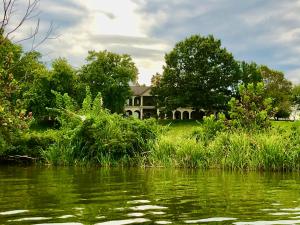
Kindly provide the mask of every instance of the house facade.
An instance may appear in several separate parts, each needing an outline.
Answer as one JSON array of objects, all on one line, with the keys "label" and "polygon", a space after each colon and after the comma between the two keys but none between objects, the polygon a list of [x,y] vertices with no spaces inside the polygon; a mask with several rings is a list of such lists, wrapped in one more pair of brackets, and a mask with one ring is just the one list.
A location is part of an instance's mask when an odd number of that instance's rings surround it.
[{"label": "house facade", "polygon": [[[152,117],[162,119],[184,120],[195,119],[202,119],[204,115],[215,113],[216,115],[216,111],[209,112],[202,110],[196,110],[190,107],[182,108],[181,107],[169,112],[165,113],[162,109],[158,109],[155,104],[155,99],[153,95],[152,97],[151,90],[151,86],[130,86],[133,96],[129,99],[128,99],[124,109],[127,116],[133,116],[137,118],[144,119]],[[292,107],[292,111],[290,115],[289,120],[300,120],[300,108],[297,104],[296,106]]]},{"label": "house facade", "polygon": [[151,86],[131,86],[131,90],[133,94],[131,98],[127,100],[125,107],[125,114],[128,116],[133,116],[137,118],[143,119],[153,117],[163,119],[171,119],[175,120],[176,119],[180,120],[197,119],[201,119],[204,115],[204,111],[201,110],[197,111],[192,108],[188,107],[184,108],[178,108],[175,110],[166,113],[159,109],[155,105],[155,98],[151,94]]},{"label": "house facade", "polygon": [[289,119],[293,121],[298,120],[300,120],[300,112],[299,105],[296,105],[291,108],[291,113]]}]

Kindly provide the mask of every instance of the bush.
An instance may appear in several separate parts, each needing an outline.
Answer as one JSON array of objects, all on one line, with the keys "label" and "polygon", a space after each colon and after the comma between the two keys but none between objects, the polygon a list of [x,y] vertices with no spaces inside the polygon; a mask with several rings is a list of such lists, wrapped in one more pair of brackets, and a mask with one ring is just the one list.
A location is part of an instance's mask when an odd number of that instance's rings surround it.
[{"label": "bush", "polygon": [[194,129],[194,130],[191,137],[196,138],[197,141],[201,140],[202,141],[206,144],[212,139],[216,136],[217,133],[225,130],[226,129],[225,122],[226,119],[224,114],[223,113],[219,113],[217,117],[219,118],[217,120],[214,115],[210,115],[209,117],[204,117],[203,122],[198,128]]},{"label": "bush", "polygon": [[84,101],[82,107],[79,111],[72,111],[73,108],[67,95],[62,96],[56,93],[58,99],[64,102],[59,109],[54,109],[61,114],[57,117],[61,124],[60,132],[61,138],[42,154],[48,162],[56,164],[96,163],[103,164],[108,158],[113,161],[117,161],[126,158],[132,158],[147,154],[149,150],[149,142],[156,139],[159,129],[159,127],[153,119],[142,121],[131,117],[125,118],[117,114],[113,114],[102,108],[102,99],[100,93],[93,101],[89,91],[87,89],[87,95]]},{"label": "bush", "polygon": [[[58,135],[56,131],[52,130],[47,130],[49,131],[41,132],[32,132],[34,131],[24,133],[17,139],[14,142],[9,148],[7,148],[5,152],[3,152],[2,156],[6,156],[11,155],[11,156],[18,155],[25,155],[36,158],[40,159],[42,151],[48,149],[51,144],[54,144],[57,139]],[[0,146],[1,144],[1,139],[0,141]]]},{"label": "bush", "polygon": [[234,98],[231,99],[228,104],[229,108],[230,108],[229,113],[231,120],[231,124],[235,127],[240,127],[248,129],[257,128],[265,128],[270,127],[271,123],[270,124],[269,118],[273,116],[276,113],[277,109],[272,107],[272,98],[265,98],[265,89],[263,83],[259,83],[255,84],[251,83],[247,85],[240,85],[239,88],[240,99],[238,100]]}]

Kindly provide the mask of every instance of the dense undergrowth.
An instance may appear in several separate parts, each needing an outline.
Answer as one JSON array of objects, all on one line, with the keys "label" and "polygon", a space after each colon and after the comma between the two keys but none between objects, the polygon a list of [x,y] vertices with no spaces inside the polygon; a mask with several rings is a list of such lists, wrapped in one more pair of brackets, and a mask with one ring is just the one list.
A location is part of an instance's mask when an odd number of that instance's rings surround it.
[{"label": "dense undergrowth", "polygon": [[[56,108],[49,109],[55,116],[60,128],[41,131],[29,129],[8,151],[0,151],[0,155],[17,154],[26,154],[37,158],[43,163],[55,165],[84,165],[115,166],[172,167],[201,168],[205,169],[214,168],[241,170],[300,171],[300,124],[296,122],[290,122],[289,126],[271,125],[267,111],[269,103],[255,95],[256,102],[252,101],[245,97],[238,100],[231,100],[233,108],[229,112],[231,119],[227,120],[224,114],[219,114],[217,119],[213,116],[205,117],[203,122],[168,124],[160,125],[154,119],[140,120],[132,117],[126,118],[116,114],[112,114],[102,107],[102,99],[100,93],[93,100],[89,89],[86,90],[87,95],[80,108],[67,94],[62,95],[56,92]],[[249,96],[249,89],[245,88],[245,96]],[[244,117],[245,112],[252,116]]]},{"label": "dense undergrowth", "polygon": [[95,116],[87,116],[83,121],[77,114],[69,115],[69,120],[73,120],[71,128],[69,122],[56,130],[32,131],[24,136],[23,140],[11,153],[26,154],[30,156],[39,158],[39,162],[54,165],[83,165],[118,166],[166,167],[199,168],[206,169],[215,168],[241,170],[300,171],[300,124],[295,122],[277,122],[270,128],[261,130],[229,129],[215,124],[211,127],[205,123],[189,122],[174,123],[168,126],[164,125],[159,125],[153,120],[146,120],[142,121],[132,118],[124,118],[118,115],[102,110]]},{"label": "dense undergrowth", "polygon": [[112,166],[118,164],[133,164],[135,158],[141,157],[150,151],[148,143],[156,139],[159,132],[159,127],[154,120],[146,120],[144,121],[133,118],[125,118],[117,114],[112,114],[102,107],[102,99],[99,93],[95,99],[92,99],[89,89],[87,89],[87,95],[83,102],[81,109],[75,110],[76,106],[72,103],[72,99],[67,95],[62,95],[55,93],[57,97],[57,103],[58,109],[51,109],[58,113],[58,119],[60,124],[59,135],[55,142],[46,149],[42,151],[42,158],[48,163],[56,165],[89,164],[97,164],[103,166]]},{"label": "dense undergrowth", "polygon": [[[149,164],[153,166],[175,167],[212,168],[218,168],[238,170],[274,170],[279,171],[296,170],[300,170],[300,133],[299,124],[295,124],[288,127],[281,128],[281,126],[276,126],[268,129],[260,130],[232,129],[223,129],[219,130],[214,127],[207,134],[208,126],[204,123],[193,129],[185,130],[183,126],[176,129],[183,129],[181,134],[180,132],[170,132],[170,134],[162,135],[154,145],[148,159]],[[206,135],[210,133],[214,133],[214,135]]]}]

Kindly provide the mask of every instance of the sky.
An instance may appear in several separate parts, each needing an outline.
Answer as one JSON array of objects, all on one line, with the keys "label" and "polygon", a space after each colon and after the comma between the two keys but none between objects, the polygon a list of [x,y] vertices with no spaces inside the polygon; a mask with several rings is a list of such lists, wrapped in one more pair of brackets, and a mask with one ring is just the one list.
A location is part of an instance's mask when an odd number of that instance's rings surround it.
[{"label": "sky", "polygon": [[[38,16],[40,20],[40,34],[45,33],[52,21],[55,29],[52,34],[55,39],[48,40],[36,49],[44,55],[44,60],[48,63],[58,57],[65,57],[75,67],[79,67],[85,63],[85,59],[89,50],[107,50],[117,53],[131,55],[139,71],[139,84],[150,84],[151,78],[156,72],[162,72],[162,67],[164,63],[164,55],[174,47],[175,43],[194,34],[199,34],[205,36],[211,34],[222,41],[222,46],[232,53],[236,60],[243,60],[266,65],[273,69],[283,71],[288,79],[295,83],[300,83],[300,0],[250,0],[246,1],[236,0],[40,0],[38,7]],[[18,32],[15,38],[17,39],[28,34],[36,22],[37,16],[24,25]],[[16,13],[15,20],[20,15],[27,0],[17,0],[18,11]],[[25,48],[30,49],[31,43],[23,42]]]}]

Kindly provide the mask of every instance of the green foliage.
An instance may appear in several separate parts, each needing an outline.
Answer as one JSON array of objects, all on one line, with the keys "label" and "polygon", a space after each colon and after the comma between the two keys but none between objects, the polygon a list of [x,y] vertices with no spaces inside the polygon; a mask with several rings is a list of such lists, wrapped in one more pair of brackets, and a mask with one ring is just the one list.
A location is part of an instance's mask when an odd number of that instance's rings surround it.
[{"label": "green foliage", "polygon": [[275,113],[275,117],[288,117],[291,112],[291,100],[290,102],[292,91],[292,83],[285,78],[283,73],[279,71],[269,69],[267,66],[261,66],[260,68],[260,72],[262,76],[264,84],[265,84],[265,92],[266,96],[272,99],[272,106],[277,108],[278,109],[276,115]]},{"label": "green foliage", "polygon": [[300,105],[300,85],[295,85],[292,90],[292,103],[295,105]]},{"label": "green foliage", "polygon": [[58,58],[52,62],[52,68],[48,76],[49,76],[49,80],[51,88],[51,89],[60,93],[66,93],[70,96],[76,100],[77,100],[77,91],[76,82],[78,82],[77,77],[75,74],[75,71],[72,66],[68,63],[66,59],[62,58]]},{"label": "green foliage", "polygon": [[87,60],[88,64],[84,65],[81,69],[80,74],[81,85],[79,89],[84,93],[84,87],[89,86],[91,91],[92,97],[95,97],[99,91],[102,93],[103,101],[103,106],[108,109],[112,112],[122,113],[126,101],[131,95],[129,86],[129,82],[136,80],[138,72],[136,67],[129,55],[121,55],[106,51],[94,52],[96,51],[90,51]]},{"label": "green foliage", "polygon": [[56,106],[56,102],[55,92],[66,93],[73,98],[77,100],[77,93],[76,78],[74,69],[69,65],[66,59],[59,58],[53,61],[51,70],[43,69],[39,70],[28,90],[23,94],[28,111],[31,111],[36,120],[41,121],[49,121],[49,119],[53,121],[55,116],[52,111],[48,111],[46,108],[52,108]]},{"label": "green foliage", "polygon": [[[253,170],[276,171],[287,171],[294,170],[299,171],[300,155],[299,147],[300,145],[300,130],[298,125],[293,125],[284,127],[280,125],[270,129],[264,130],[250,130],[243,129],[225,130],[221,132],[217,132],[212,139],[196,139],[190,125],[177,126],[170,126],[169,131],[162,136],[152,145],[152,149],[148,157],[148,161],[151,166],[176,167],[216,168],[236,170]],[[181,130],[182,134],[176,131],[179,127]],[[195,125],[198,129],[199,124]],[[202,124],[199,126],[207,126]]]},{"label": "green foliage", "polygon": [[255,63],[254,62],[248,63],[244,61],[243,61],[239,63],[241,76],[241,80],[243,84],[247,84],[252,83],[256,84],[263,81],[263,79],[259,66]]},{"label": "green foliage", "polygon": [[82,108],[82,112],[87,114],[88,113],[91,111],[92,105],[92,98],[91,94],[90,89],[88,86],[86,89],[86,96],[84,100],[83,99]]},{"label": "green foliage", "polygon": [[240,85],[239,88],[240,100],[233,98],[228,103],[230,109],[229,114],[231,118],[231,124],[235,127],[241,127],[249,129],[254,128],[266,128],[270,126],[269,118],[275,114],[276,110],[272,106],[272,98],[265,98],[265,89],[263,83],[259,83],[255,85],[251,83],[247,85]]},{"label": "green foliage", "polygon": [[202,141],[206,144],[211,140],[217,135],[217,133],[224,131],[226,129],[225,122],[226,119],[224,114],[220,113],[219,113],[217,117],[219,118],[217,120],[214,115],[211,115],[207,117],[204,117],[203,122],[199,128],[195,129],[193,132],[192,136],[195,137],[197,141],[201,140]]},{"label": "green foliage", "polygon": [[[145,155],[149,151],[149,147],[148,143],[156,139],[159,128],[154,119],[142,121],[134,118],[124,118],[116,114],[111,114],[106,110],[102,108],[102,99],[100,94],[93,100],[87,88],[87,95],[83,102],[83,107],[78,111],[72,111],[66,107],[62,107],[56,110],[60,113],[59,120],[61,124],[60,132],[61,138],[43,153],[46,161],[53,164],[66,164],[93,163],[102,165],[108,158],[113,161],[125,160],[123,158],[133,158],[137,156]],[[65,102],[60,106],[66,105],[64,96],[60,95],[59,93],[55,93],[59,102]]]},{"label": "green foliage", "polygon": [[151,145],[152,149],[150,152],[146,163],[154,167],[174,167],[197,168],[207,168],[211,165],[208,164],[208,156],[205,145],[202,144],[202,142],[196,142],[194,139],[181,137],[181,138],[170,136],[161,136],[156,142]]},{"label": "green foliage", "polygon": [[28,122],[31,118],[30,116],[26,116],[24,111],[21,111],[17,108],[8,103],[6,103],[2,101],[0,105],[0,155],[8,155],[15,151],[22,136],[28,129]]},{"label": "green foliage", "polygon": [[[26,111],[23,107],[22,101],[18,98],[19,96],[20,85],[18,81],[14,78],[13,69],[12,69],[15,64],[15,62],[19,57],[22,51],[20,47],[11,43],[10,41],[5,39],[1,41],[0,48],[1,55],[0,60],[0,155],[7,155],[15,149],[23,134],[28,128],[28,122],[31,118],[31,115],[26,115]],[[4,37],[0,36],[0,40]]]},{"label": "green foliage", "polygon": [[198,35],[194,35],[176,44],[173,50],[165,56],[166,65],[163,72],[162,76],[156,75],[152,80],[155,85],[152,91],[154,95],[158,95],[158,104],[163,107],[174,109],[178,107],[182,107],[189,106],[197,108],[214,109],[226,108],[226,103],[235,92],[237,83],[240,79],[240,74],[238,65],[231,54],[226,49],[221,47],[221,40],[216,40],[213,36],[203,37]]}]

